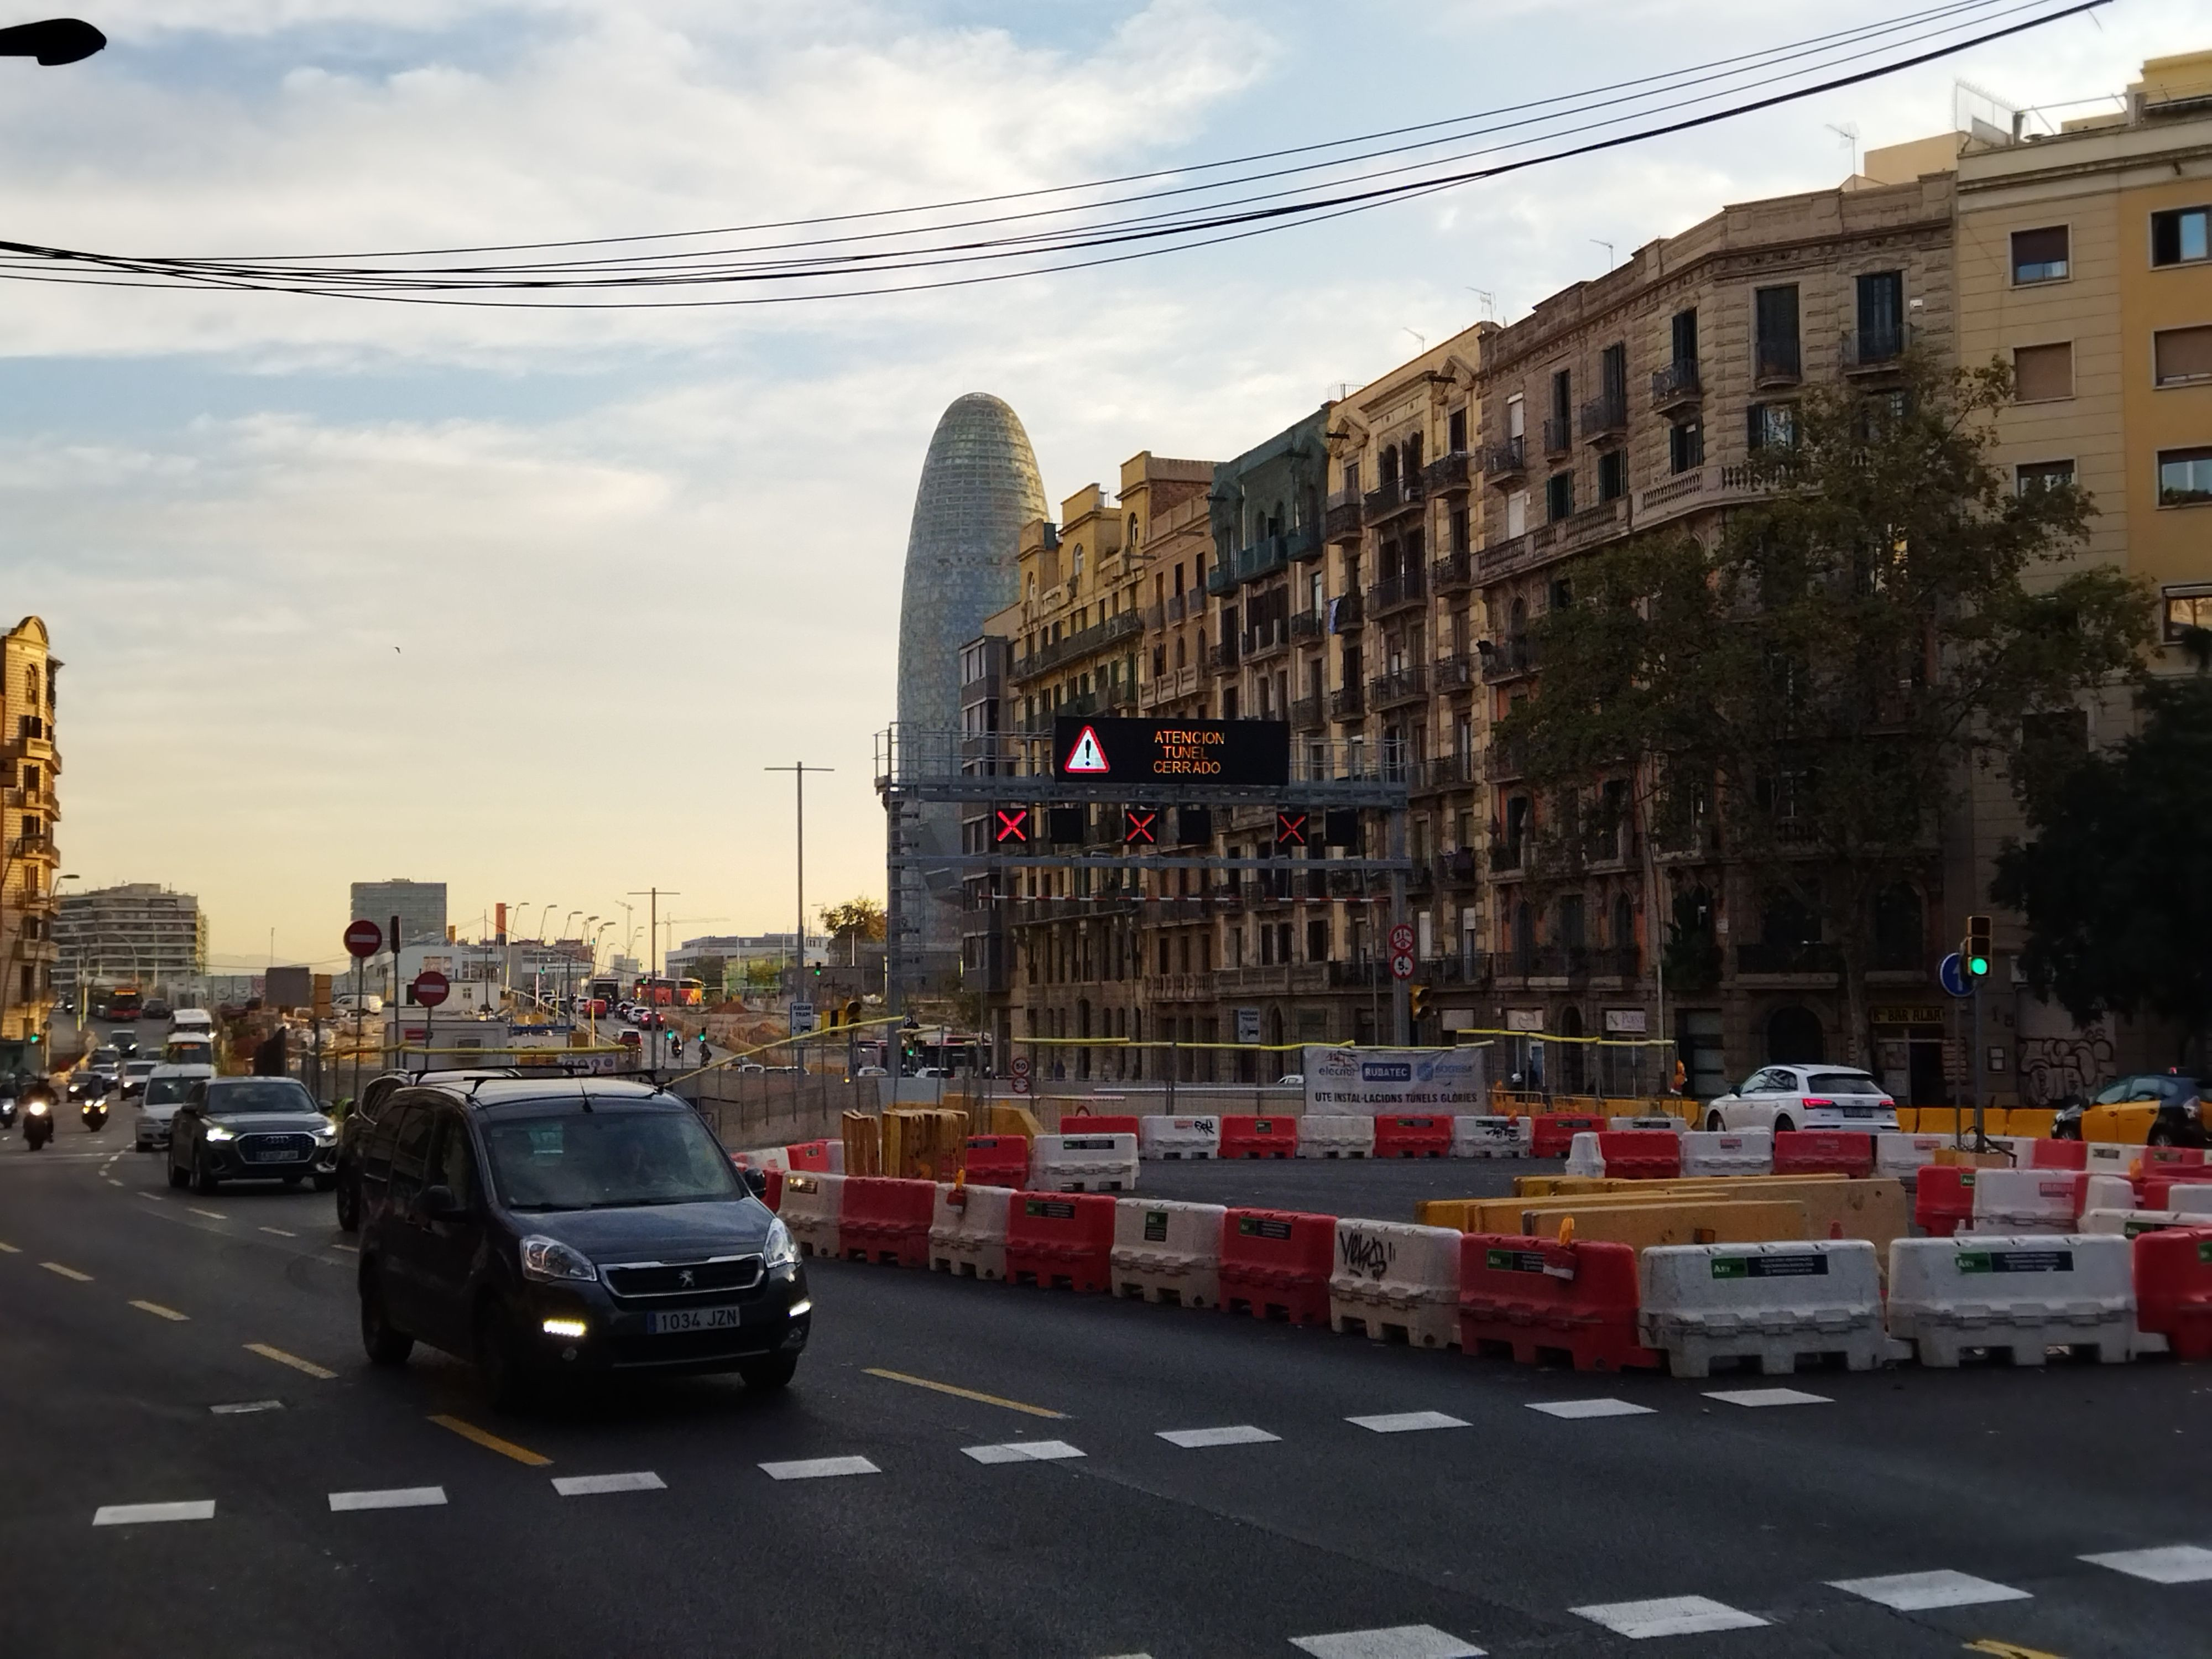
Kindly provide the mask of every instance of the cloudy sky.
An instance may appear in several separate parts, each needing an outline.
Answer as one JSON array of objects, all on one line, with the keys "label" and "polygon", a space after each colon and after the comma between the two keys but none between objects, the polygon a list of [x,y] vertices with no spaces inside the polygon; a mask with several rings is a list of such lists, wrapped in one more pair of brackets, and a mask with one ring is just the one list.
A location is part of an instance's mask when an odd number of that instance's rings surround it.
[{"label": "cloudy sky", "polygon": [[[1834,185],[1849,168],[1842,125],[1879,145],[1949,128],[1957,77],[2027,106],[2116,93],[2144,57],[2212,46],[2212,0],[2119,0],[2088,18],[1735,124],[1241,245],[992,289],[808,307],[576,315],[15,284],[0,292],[0,605],[46,617],[63,658],[64,864],[87,885],[152,879],[200,895],[220,964],[334,958],[352,879],[444,878],[464,924],[502,898],[616,918],[630,889],[678,889],[676,934],[788,928],[793,908],[791,781],[761,769],[799,759],[837,769],[808,790],[809,901],[883,891],[882,818],[871,789],[872,738],[890,717],[902,553],[916,471],[937,414],[962,392],[994,391],[1021,413],[1055,501],[1139,452],[1221,458],[1484,313],[1504,317],[1729,201]],[[1169,166],[1474,112],[1897,14],[1906,0],[1793,9],[1715,0],[1548,5],[1528,0],[80,0],[112,48],[66,70],[0,62],[0,233],[17,240],[136,252],[283,253],[626,234],[898,205]]]}]

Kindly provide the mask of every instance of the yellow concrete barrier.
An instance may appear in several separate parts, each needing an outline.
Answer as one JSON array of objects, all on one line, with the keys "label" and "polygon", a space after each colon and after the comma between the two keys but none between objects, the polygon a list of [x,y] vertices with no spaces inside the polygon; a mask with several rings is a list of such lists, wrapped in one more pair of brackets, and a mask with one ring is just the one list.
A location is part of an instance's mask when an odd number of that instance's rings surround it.
[{"label": "yellow concrete barrier", "polygon": [[994,1103],[991,1108],[989,1133],[994,1135],[1018,1135],[1032,1139],[1043,1132],[1038,1121],[1027,1107]]},{"label": "yellow concrete barrier", "polygon": [[2039,1139],[2049,1139],[2057,1115],[2056,1108],[2027,1108],[2014,1107],[2007,1111],[2008,1133],[2017,1136],[2023,1135]]},{"label": "yellow concrete barrier", "polygon": [[1562,1221],[1572,1220],[1574,1237],[1580,1242],[1600,1241],[1624,1243],[1640,1251],[1655,1246],[1800,1240],[1811,1236],[1805,1206],[1793,1200],[1764,1200],[1717,1201],[1686,1200],[1633,1205],[1579,1204],[1569,1201],[1524,1210],[1520,1231],[1542,1238],[1555,1236]]}]

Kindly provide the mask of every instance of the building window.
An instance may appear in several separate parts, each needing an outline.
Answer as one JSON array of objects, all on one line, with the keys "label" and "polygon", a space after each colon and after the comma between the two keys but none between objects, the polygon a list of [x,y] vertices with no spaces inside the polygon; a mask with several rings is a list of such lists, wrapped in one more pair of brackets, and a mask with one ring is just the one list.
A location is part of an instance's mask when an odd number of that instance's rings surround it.
[{"label": "building window", "polygon": [[2015,402],[2022,404],[2070,398],[2073,395],[2071,345],[2069,342],[2016,348],[2014,353]]},{"label": "building window", "polygon": [[2151,262],[2154,267],[2204,261],[2212,252],[2212,210],[2202,206],[2154,213],[2151,216]]},{"label": "building window", "polygon": [[2069,275],[2069,229],[2065,226],[2014,232],[2011,238],[2012,280],[2015,286],[2062,280]]},{"label": "building window", "polygon": [[2166,587],[2162,593],[2164,610],[2164,637],[2169,643],[2178,641],[2185,629],[2212,630],[2212,583]]},{"label": "building window", "polygon": [[1557,522],[1569,517],[1574,510],[1573,472],[1570,470],[1551,475],[1547,483],[1547,522]]},{"label": "building window", "polygon": [[2155,385],[2163,387],[2212,380],[2212,325],[2158,331],[2154,335]]},{"label": "building window", "polygon": [[2197,447],[2160,452],[2159,455],[2159,504],[2162,507],[2197,504],[2212,501],[2212,447]]},{"label": "building window", "polygon": [[1614,500],[1625,495],[1627,488],[1627,454],[1626,449],[1613,449],[1601,453],[1598,463],[1598,494],[1600,501]]},{"label": "building window", "polygon": [[1801,374],[1799,337],[1799,291],[1795,284],[1757,289],[1754,295],[1755,374],[1759,380],[1797,380]]},{"label": "building window", "polygon": [[2074,480],[2075,468],[2072,459],[2022,463],[2016,469],[2016,487],[2018,494],[2024,496],[2035,491],[2056,486],[2070,484]]},{"label": "building window", "polygon": [[1698,356],[1697,313],[1694,308],[1674,313],[1670,323],[1671,364],[1695,366]]},{"label": "building window", "polygon": [[1505,505],[1505,534],[1508,538],[1516,538],[1525,533],[1528,528],[1529,494],[1526,489],[1511,492],[1507,496]]},{"label": "building window", "polygon": [[1796,406],[1790,403],[1756,403],[1747,406],[1747,447],[1752,453],[1771,448],[1788,450],[1796,447]]},{"label": "building window", "polygon": [[1669,428],[1669,457],[1670,471],[1676,475],[1693,471],[1704,465],[1702,422],[1695,418],[1674,423]]},{"label": "building window", "polygon": [[1463,553],[1468,550],[1470,540],[1469,514],[1464,507],[1455,507],[1451,511],[1449,517],[1450,551],[1455,554]]},{"label": "building window", "polygon": [[1464,407],[1451,410],[1448,417],[1448,445],[1451,453],[1463,453],[1467,448],[1467,412]]},{"label": "building window", "polygon": [[1856,361],[1862,364],[1888,361],[1900,355],[1905,346],[1905,309],[1903,273],[1897,271],[1864,273],[1856,278],[1856,301],[1857,328]]}]

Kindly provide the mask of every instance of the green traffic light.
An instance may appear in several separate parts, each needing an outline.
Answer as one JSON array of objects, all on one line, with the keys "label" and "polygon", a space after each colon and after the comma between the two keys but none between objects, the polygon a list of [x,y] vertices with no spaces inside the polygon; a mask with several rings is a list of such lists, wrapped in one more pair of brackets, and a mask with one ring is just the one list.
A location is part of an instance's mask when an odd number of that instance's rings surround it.
[{"label": "green traffic light", "polygon": [[1990,970],[1990,962],[1986,957],[1974,956],[1968,958],[1966,965],[1970,976],[1986,976]]}]

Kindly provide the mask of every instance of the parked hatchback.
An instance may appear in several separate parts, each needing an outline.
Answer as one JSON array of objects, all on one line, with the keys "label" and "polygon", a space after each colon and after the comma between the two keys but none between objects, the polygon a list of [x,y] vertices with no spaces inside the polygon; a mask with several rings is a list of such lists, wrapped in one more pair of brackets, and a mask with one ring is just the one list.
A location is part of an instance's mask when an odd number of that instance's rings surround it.
[{"label": "parked hatchback", "polygon": [[1715,1098],[1706,1106],[1705,1128],[1727,1131],[1827,1129],[1897,1130],[1895,1101],[1873,1076],[1859,1069],[1823,1065],[1779,1065],[1767,1066],[1745,1080],[1735,1091]]},{"label": "parked hatchback", "polygon": [[811,1327],[807,1280],[790,1231],[757,1199],[690,1104],[648,1085],[607,1079],[492,1081],[405,1089],[383,1108],[362,1148],[359,1290],[363,1345],[374,1364],[402,1364],[417,1340],[476,1364],[494,1401],[513,1402],[555,1378],[624,1373],[734,1370],[752,1388],[777,1389],[790,1382]]}]

